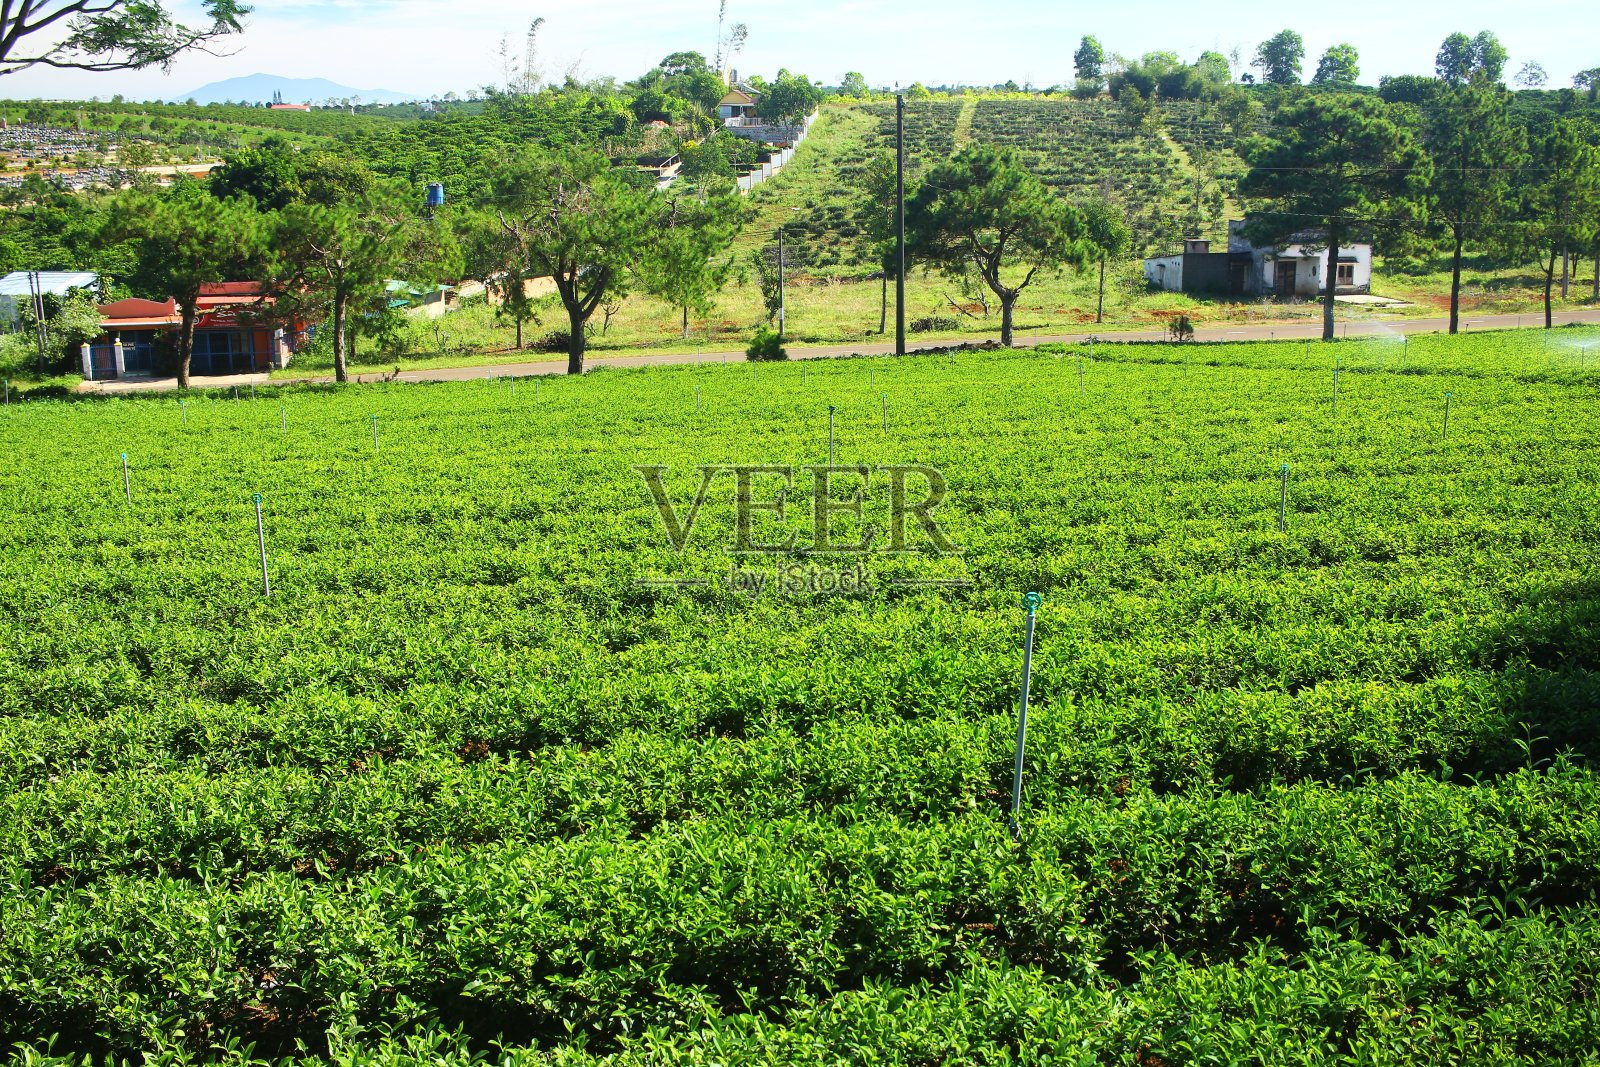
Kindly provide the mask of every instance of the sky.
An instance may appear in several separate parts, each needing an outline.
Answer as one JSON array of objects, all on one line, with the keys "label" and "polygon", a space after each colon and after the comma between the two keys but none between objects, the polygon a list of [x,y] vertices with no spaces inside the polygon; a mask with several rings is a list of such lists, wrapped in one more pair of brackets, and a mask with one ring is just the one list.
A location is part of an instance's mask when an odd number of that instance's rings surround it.
[{"label": "sky", "polygon": [[[734,65],[743,73],[770,76],[781,67],[835,85],[846,71],[861,71],[872,85],[1030,83],[1041,87],[1072,81],[1072,54],[1084,33],[1096,35],[1107,51],[1134,57],[1155,50],[1173,51],[1189,61],[1205,50],[1240,51],[1247,64],[1257,43],[1288,26],[1307,41],[1306,78],[1327,46],[1348,41],[1360,51],[1363,83],[1375,84],[1381,74],[1430,74],[1440,41],[1451,31],[1493,30],[1509,51],[1508,78],[1530,59],[1548,71],[1551,87],[1569,86],[1576,72],[1600,65],[1600,46],[1572,25],[1580,0],[1526,0],[1509,7],[1499,0],[1354,0],[1289,8],[1229,0],[1125,0],[1090,4],[1075,0],[1002,0],[992,8],[965,0],[728,0],[728,19],[749,25],[749,43]],[[38,69],[0,77],[0,97],[178,99],[200,86],[244,74],[326,78],[357,89],[388,89],[427,97],[503,81],[499,50],[504,36],[520,61],[530,20],[543,15],[539,65],[546,77],[634,77],[674,50],[715,51],[718,0],[572,0],[557,6],[495,0],[456,4],[426,0],[257,0],[244,35],[231,40],[229,56],[187,55],[167,75],[157,71],[97,74]],[[181,0],[169,6],[185,21],[201,23],[199,4]]]}]

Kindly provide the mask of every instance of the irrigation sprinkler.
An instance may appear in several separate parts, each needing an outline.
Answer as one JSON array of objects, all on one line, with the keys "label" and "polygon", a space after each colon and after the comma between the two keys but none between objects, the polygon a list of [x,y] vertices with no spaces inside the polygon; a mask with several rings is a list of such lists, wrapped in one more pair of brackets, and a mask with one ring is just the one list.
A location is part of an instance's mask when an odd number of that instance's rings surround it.
[{"label": "irrigation sprinkler", "polygon": [[882,419],[883,431],[886,435],[888,431],[888,412],[887,395],[885,392],[882,396]]},{"label": "irrigation sprinkler", "polygon": [[180,409],[183,425],[187,426],[187,421],[186,400],[180,398]]},{"label": "irrigation sprinkler", "polygon": [[371,418],[373,434],[374,448],[375,453],[379,451],[379,442],[378,417],[375,413]]},{"label": "irrigation sprinkler", "polygon": [[127,452],[122,452],[121,456],[124,479],[125,496],[127,504],[131,507],[131,483],[129,467],[129,462]]},{"label": "irrigation sprinkler", "polygon": [[280,402],[280,411],[282,432],[285,436],[287,433],[287,424],[286,405]]},{"label": "irrigation sprinkler", "polygon": [[264,529],[264,523],[262,511],[263,497],[259,492],[253,496],[257,523],[258,539],[262,577],[263,596],[270,596],[270,584],[268,570],[268,560]]},{"label": "irrigation sprinkler", "polygon": [[869,366],[869,387],[875,387],[875,367]]},{"label": "irrigation sprinkler", "polygon": [[833,466],[835,458],[835,419],[836,407],[830,404],[829,409],[829,467]]},{"label": "irrigation sprinkler", "polygon": [[1448,436],[1449,420],[1451,404],[1453,392],[1448,390],[1445,395],[1445,401],[1443,421],[1443,430],[1441,440],[1447,440]]},{"label": "irrigation sprinkler", "polygon": [[808,384],[808,367],[803,364],[802,367],[802,384],[804,385]]},{"label": "irrigation sprinkler", "polygon": [[4,401],[5,405],[9,406],[9,378],[4,381]]},{"label": "irrigation sprinkler", "polygon": [[540,396],[542,379],[538,377],[534,377],[535,387],[535,397],[536,403],[540,398]]},{"label": "irrigation sprinkler", "polygon": [[239,394],[237,385],[232,386],[233,401],[237,404],[239,401]]},{"label": "irrigation sprinkler", "polygon": [[699,412],[701,409],[701,388],[698,382],[695,386],[696,411]]},{"label": "irrigation sprinkler", "polygon": [[515,392],[516,378],[512,377],[510,381],[510,397],[514,399]]},{"label": "irrigation sprinkler", "polygon": [[1019,704],[1018,726],[1015,751],[1010,830],[1014,839],[1021,841],[1020,819],[1029,695],[1031,676],[1031,663],[1034,646],[1036,618],[1037,611],[1042,602],[1041,594],[1031,591],[1023,598],[1026,612],[1022,677]]},{"label": "irrigation sprinkler", "polygon": [[1080,354],[1077,361],[1077,368],[1080,387],[1080,397],[1085,396],[1084,373],[1084,363],[1083,358]]},{"label": "irrigation sprinkler", "polygon": [[1338,390],[1340,369],[1337,356],[1336,358],[1336,365],[1333,374],[1332,407],[1332,414],[1336,416],[1337,412]]},{"label": "irrigation sprinkler", "polygon": [[1279,532],[1287,532],[1287,514],[1286,514],[1290,467],[1289,463],[1284,463],[1280,469],[1280,508],[1278,522]]},{"label": "irrigation sprinkler", "polygon": [[250,389],[250,394],[253,401],[256,399],[256,395],[255,384],[251,382]]}]

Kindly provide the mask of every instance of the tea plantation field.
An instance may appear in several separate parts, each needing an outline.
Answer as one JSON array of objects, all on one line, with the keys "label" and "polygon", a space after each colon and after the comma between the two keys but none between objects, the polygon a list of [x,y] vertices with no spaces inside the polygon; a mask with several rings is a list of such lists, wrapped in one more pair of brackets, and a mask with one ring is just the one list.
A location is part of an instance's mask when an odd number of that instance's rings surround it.
[{"label": "tea plantation field", "polygon": [[[1600,336],[1561,332],[1361,343],[1146,346],[596,372],[581,380],[487,382],[12,404],[0,412],[0,1042],[14,1063],[159,1062],[874,1064],[1587,1063],[1600,1045],[1600,567],[1600,344]],[[830,511],[839,542],[873,523],[883,536],[863,555],[817,551],[812,473],[798,470],[783,514],[748,509],[747,541],[797,540],[780,556],[730,554],[741,524],[735,473],[715,475],[680,556],[635,465],[658,466],[681,530],[707,465],[827,463],[831,404],[836,463],[872,468],[861,515]],[[1020,843],[1007,831],[1024,592],[1042,592]],[[895,554],[886,467],[936,470],[949,493],[930,513],[950,552],[914,516]],[[263,596],[253,494],[261,494],[271,593]],[[778,476],[760,474],[743,499],[776,507]],[[1279,531],[1280,467],[1291,472]]]}]

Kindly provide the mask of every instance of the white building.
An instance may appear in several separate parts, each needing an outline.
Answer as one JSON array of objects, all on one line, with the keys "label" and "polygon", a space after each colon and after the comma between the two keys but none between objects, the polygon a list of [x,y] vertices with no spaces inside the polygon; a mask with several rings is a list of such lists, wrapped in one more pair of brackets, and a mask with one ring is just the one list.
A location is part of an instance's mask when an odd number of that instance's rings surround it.
[{"label": "white building", "polygon": [[1252,295],[1313,298],[1326,293],[1329,275],[1335,275],[1335,294],[1365,294],[1370,292],[1372,275],[1372,245],[1367,242],[1353,242],[1339,249],[1337,268],[1330,268],[1329,249],[1319,246],[1323,234],[1309,231],[1298,234],[1280,247],[1256,247],[1243,235],[1244,221],[1232,221],[1229,227],[1229,256],[1248,257],[1244,292]]},{"label": "white building", "polygon": [[[1328,249],[1316,246],[1321,235],[1310,231],[1295,235],[1289,242],[1277,247],[1256,247],[1244,235],[1245,222],[1234,221],[1230,223],[1228,252],[1211,252],[1209,240],[1188,240],[1181,254],[1145,259],[1144,274],[1150,284],[1165,291],[1210,294],[1238,297],[1314,298],[1325,293],[1330,270]],[[1335,273],[1336,294],[1364,294],[1371,291],[1372,248],[1369,242],[1355,242],[1339,249]]]}]

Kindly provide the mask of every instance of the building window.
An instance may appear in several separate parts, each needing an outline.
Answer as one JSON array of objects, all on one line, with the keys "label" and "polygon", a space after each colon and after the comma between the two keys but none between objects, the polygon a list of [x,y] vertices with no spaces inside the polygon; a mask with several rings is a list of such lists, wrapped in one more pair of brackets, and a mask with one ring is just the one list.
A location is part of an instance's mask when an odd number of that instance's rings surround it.
[{"label": "building window", "polygon": [[1337,267],[1337,277],[1336,284],[1339,286],[1354,286],[1355,282],[1355,264],[1351,263],[1340,263]]}]

